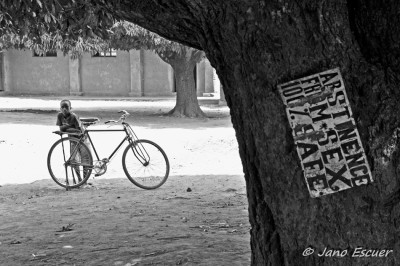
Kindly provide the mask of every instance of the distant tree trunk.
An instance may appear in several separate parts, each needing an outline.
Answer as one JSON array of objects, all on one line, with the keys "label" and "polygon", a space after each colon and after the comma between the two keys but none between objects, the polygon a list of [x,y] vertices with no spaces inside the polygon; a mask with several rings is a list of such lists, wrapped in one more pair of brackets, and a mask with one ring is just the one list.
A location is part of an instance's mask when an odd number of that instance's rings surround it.
[{"label": "distant tree trunk", "polygon": [[[396,133],[400,123],[400,90],[399,17],[400,1],[356,0],[323,1],[319,0],[291,1],[195,1],[176,0],[155,2],[142,1],[143,6],[133,6],[132,17],[124,14],[127,19],[173,39],[203,49],[211,63],[216,69],[222,83],[236,133],[246,181],[251,232],[252,265],[400,265],[400,250],[399,139]],[[374,183],[314,199],[309,196],[283,103],[277,91],[278,84],[333,68],[340,67],[356,123],[373,173]],[[369,249],[394,249],[393,253],[381,258],[366,258],[352,257],[352,252],[358,247]],[[345,257],[303,256],[304,249],[310,246],[319,254],[326,248],[349,251]]]},{"label": "distant tree trunk", "polygon": [[174,71],[176,86],[176,94],[177,94],[175,107],[167,114],[178,117],[202,118],[207,117],[201,109],[198,102],[195,83],[193,72],[197,62],[199,62],[202,56],[202,52],[189,47],[184,47],[181,53],[175,53],[167,55],[163,54],[158,56],[171,65]]}]

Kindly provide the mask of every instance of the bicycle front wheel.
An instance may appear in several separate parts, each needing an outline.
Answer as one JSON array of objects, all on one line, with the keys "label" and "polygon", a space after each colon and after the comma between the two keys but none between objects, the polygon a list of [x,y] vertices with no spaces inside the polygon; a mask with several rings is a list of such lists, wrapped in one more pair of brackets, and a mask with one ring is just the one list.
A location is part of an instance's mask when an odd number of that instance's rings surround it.
[{"label": "bicycle front wheel", "polygon": [[138,187],[145,189],[154,189],[159,187],[165,183],[169,174],[169,162],[167,156],[160,146],[151,141],[142,139],[143,140],[138,140],[128,145],[123,154],[122,161],[124,171],[129,180]]},{"label": "bicycle front wheel", "polygon": [[48,154],[47,163],[49,172],[53,180],[59,185],[66,188],[75,188],[80,186],[86,182],[90,176],[93,168],[93,161],[91,153],[88,147],[78,139],[73,137],[67,137],[59,140],[53,144]]}]

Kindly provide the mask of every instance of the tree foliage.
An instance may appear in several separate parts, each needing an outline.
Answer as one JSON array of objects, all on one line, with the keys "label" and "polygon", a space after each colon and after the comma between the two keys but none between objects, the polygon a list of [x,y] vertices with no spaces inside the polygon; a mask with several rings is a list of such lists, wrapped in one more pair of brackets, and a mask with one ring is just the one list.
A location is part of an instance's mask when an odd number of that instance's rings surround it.
[{"label": "tree foliage", "polygon": [[82,53],[88,52],[89,53],[93,53],[107,49],[109,47],[109,43],[99,38],[85,38],[79,37],[76,39],[63,39],[59,34],[54,34],[44,33],[39,37],[40,41],[39,42],[28,38],[27,36],[22,36],[10,33],[0,36],[0,51],[12,48],[19,49],[29,49],[34,51],[39,54],[46,52],[46,51],[61,50],[65,55],[69,53],[72,58],[76,58],[82,55]]},{"label": "tree foliage", "polygon": [[41,43],[41,36],[47,33],[53,33],[63,39],[74,39],[90,37],[100,37],[104,39],[108,37],[108,31],[114,23],[114,19],[112,14],[109,9],[111,6],[106,3],[108,1],[94,1],[80,0],[76,1],[54,0],[5,0],[0,2],[0,34],[15,34],[21,36],[26,36],[35,42]]},{"label": "tree foliage", "polygon": [[106,48],[107,44],[104,40],[109,39],[111,33],[110,28],[114,25],[114,20],[112,15],[101,2],[105,1],[84,1],[30,0],[26,1],[22,0],[12,1],[6,0],[0,2],[0,49],[14,48],[21,49],[32,49],[39,53],[51,50],[62,50],[66,55],[69,51],[74,57],[78,56],[83,52],[90,52],[102,50]]},{"label": "tree foliage", "polygon": [[109,40],[109,44],[111,47],[123,50],[138,49],[143,49],[152,50],[159,54],[173,53],[177,54],[181,53],[185,46],[179,43],[168,40],[162,37],[157,34],[147,30],[135,24],[124,21],[120,21],[115,23],[111,29],[112,34],[110,36]]},{"label": "tree foliage", "polygon": [[[86,52],[94,53],[109,48],[113,48],[128,51],[132,49],[143,49],[155,51],[165,62],[170,63],[170,59],[185,52],[188,47],[176,42],[168,40],[135,24],[124,21],[118,21],[105,31],[101,31],[100,37],[95,34],[82,31],[78,31],[76,36],[67,37],[68,35],[63,34],[63,28],[53,31],[48,18],[42,16],[43,23],[39,23],[42,30],[38,30],[33,27],[27,28],[26,23],[22,29],[15,27],[9,25],[1,29],[0,44],[0,50],[11,48],[22,49],[30,49],[40,53],[52,50],[61,50],[65,54],[69,52],[73,57],[77,57]],[[12,22],[3,19],[3,23],[7,25],[7,23],[12,24]],[[34,30],[37,35],[32,34]],[[85,23],[79,21],[75,23]],[[3,14],[0,18],[6,16]]]},{"label": "tree foliage", "polygon": [[[112,32],[107,42],[110,47],[122,50],[141,49],[151,50],[157,53],[166,63],[171,64],[173,59],[178,56],[186,56],[187,50],[191,48],[184,45],[164,38],[157,34],[145,29],[142,27],[135,24],[124,21],[119,21],[114,24],[110,31]],[[197,62],[203,58],[201,55],[201,51],[199,51],[194,54]]]}]

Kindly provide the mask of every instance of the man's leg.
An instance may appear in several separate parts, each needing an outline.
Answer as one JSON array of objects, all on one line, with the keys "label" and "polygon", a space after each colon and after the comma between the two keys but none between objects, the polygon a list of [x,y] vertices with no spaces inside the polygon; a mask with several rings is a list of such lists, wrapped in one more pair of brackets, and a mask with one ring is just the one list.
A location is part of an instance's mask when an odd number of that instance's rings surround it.
[{"label": "man's leg", "polygon": [[[79,164],[81,163],[81,158],[80,151],[79,147],[75,147],[77,146],[75,142],[71,142],[71,158],[73,158],[76,163]],[[73,166],[74,169],[79,183],[80,182],[81,182],[84,176],[81,175],[80,166],[78,165]],[[74,182],[76,182],[75,179]]]},{"label": "man's leg", "polygon": [[[82,148],[79,152],[80,152],[80,156],[82,164],[86,165],[90,165],[93,163],[90,160],[90,155],[87,153],[91,151],[86,149]],[[88,166],[83,166],[83,176],[86,177],[90,172],[90,167]]]}]

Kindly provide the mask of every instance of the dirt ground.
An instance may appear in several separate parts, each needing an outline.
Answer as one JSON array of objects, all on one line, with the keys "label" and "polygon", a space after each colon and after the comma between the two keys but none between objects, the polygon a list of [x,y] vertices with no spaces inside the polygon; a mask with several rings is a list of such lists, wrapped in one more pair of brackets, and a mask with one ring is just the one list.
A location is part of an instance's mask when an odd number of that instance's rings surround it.
[{"label": "dirt ground", "polygon": [[[153,140],[165,150],[170,160],[171,170],[169,178],[163,186],[155,190],[143,190],[133,185],[124,175],[121,164],[121,151],[111,162],[106,175],[88,180],[92,184],[84,188],[67,191],[52,181],[47,170],[46,159],[49,148],[59,138],[50,132],[56,130],[55,121],[59,98],[36,99],[0,97],[0,159],[2,170],[0,182],[0,265],[202,265],[250,265],[249,228],[245,184],[234,132],[230,120],[228,107],[219,106],[201,106],[209,118],[205,120],[164,117],[164,113],[173,107],[174,100],[122,101],[106,101],[98,99],[71,99],[74,110],[80,117],[97,116],[103,121],[118,118],[117,110],[124,109],[131,113],[128,120],[140,138]],[[94,138],[94,143],[100,154],[108,156],[122,138],[105,134]]]}]

